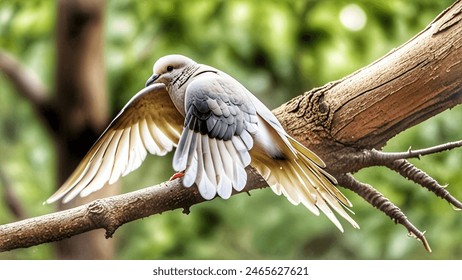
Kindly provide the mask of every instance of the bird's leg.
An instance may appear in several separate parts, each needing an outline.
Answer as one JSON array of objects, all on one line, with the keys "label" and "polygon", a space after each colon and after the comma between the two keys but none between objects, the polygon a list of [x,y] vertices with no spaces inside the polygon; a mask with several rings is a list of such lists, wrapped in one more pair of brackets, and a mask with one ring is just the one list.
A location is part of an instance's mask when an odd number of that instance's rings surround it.
[{"label": "bird's leg", "polygon": [[170,177],[169,181],[172,181],[176,179],[181,178],[184,176],[185,171],[180,171],[182,172],[178,172],[174,174]]}]

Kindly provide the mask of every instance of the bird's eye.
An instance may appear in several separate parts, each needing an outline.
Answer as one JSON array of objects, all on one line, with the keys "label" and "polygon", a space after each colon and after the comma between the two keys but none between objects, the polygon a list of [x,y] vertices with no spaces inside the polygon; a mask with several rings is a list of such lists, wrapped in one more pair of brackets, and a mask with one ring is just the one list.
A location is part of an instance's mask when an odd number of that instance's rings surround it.
[{"label": "bird's eye", "polygon": [[169,72],[173,71],[174,67],[170,65],[168,66],[166,67],[168,68],[166,68],[168,72]]}]

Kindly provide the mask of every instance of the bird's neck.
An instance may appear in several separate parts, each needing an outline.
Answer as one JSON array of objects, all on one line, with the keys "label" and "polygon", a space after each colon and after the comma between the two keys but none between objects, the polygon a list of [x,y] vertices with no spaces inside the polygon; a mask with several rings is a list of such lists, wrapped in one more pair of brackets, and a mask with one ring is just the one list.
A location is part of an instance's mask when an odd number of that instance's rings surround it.
[{"label": "bird's neck", "polygon": [[190,82],[192,77],[195,73],[200,67],[200,65],[196,63],[194,63],[184,68],[180,75],[177,76],[170,84],[170,88],[174,91],[185,90],[187,86]]},{"label": "bird's neck", "polygon": [[180,75],[177,76],[167,87],[167,91],[168,91],[173,102],[175,106],[182,115],[185,116],[185,100],[186,90],[188,86],[193,80],[197,76],[208,72],[212,72],[216,73],[217,71],[215,68],[205,65],[194,63],[184,68]]},{"label": "bird's neck", "polygon": [[191,79],[195,72],[199,67],[198,63],[194,63],[184,68],[182,72],[171,81],[170,83],[166,84],[167,90],[173,103],[179,112],[185,117],[185,110],[184,106],[185,94],[187,87],[191,81]]}]

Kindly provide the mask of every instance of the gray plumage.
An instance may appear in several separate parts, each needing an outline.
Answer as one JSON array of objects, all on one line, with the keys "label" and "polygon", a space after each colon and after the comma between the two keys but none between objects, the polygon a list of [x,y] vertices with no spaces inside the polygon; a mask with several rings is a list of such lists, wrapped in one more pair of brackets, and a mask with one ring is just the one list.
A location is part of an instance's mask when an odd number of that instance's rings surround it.
[{"label": "gray plumage", "polygon": [[248,98],[240,98],[227,93],[230,86],[229,82],[217,76],[216,72],[202,72],[187,84],[183,84],[182,87],[187,87],[185,102],[185,125],[173,159],[173,166],[176,171],[193,170],[194,172],[185,172],[184,185],[188,187],[196,183],[202,196],[207,199],[212,199],[217,194],[224,198],[229,198],[233,187],[237,191],[242,190],[246,182],[246,174],[244,168],[250,164],[251,158],[249,152],[253,145],[253,139],[249,132],[255,133],[257,124],[256,119],[256,111],[254,107],[247,105],[252,103]]},{"label": "gray plumage", "polygon": [[177,146],[173,159],[173,167],[175,171],[184,172],[183,183],[185,187],[197,186],[201,195],[206,199],[212,199],[217,195],[225,199],[231,196],[232,190],[241,191],[245,186],[247,179],[245,167],[251,164],[260,172],[276,194],[286,196],[291,203],[304,205],[317,216],[322,211],[339,229],[343,230],[332,209],[358,229],[358,226],[344,209],[352,205],[334,185],[337,181],[322,169],[326,166],[321,159],[285,132],[282,126],[268,108],[236,80],[223,72],[206,65],[198,64],[189,58],[179,55],[170,55],[159,59],[152,68],[154,73],[147,81],[146,88],[142,90],[128,103],[93,146],[74,172],[58,191],[47,200],[48,204],[62,198],[65,203],[77,195],[87,195],[139,167],[148,152],[152,154],[163,155]]}]

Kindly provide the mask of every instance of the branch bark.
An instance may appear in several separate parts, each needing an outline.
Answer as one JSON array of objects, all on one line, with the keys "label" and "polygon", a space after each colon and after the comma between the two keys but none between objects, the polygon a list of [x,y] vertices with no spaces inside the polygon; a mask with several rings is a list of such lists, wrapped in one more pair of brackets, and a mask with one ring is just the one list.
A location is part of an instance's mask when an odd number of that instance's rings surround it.
[{"label": "branch bark", "polygon": [[[374,164],[365,151],[382,148],[386,142],[400,132],[462,102],[462,80],[460,80],[462,51],[462,1],[457,1],[454,5],[443,12],[426,28],[412,39],[375,62],[343,79],[305,93],[280,106],[274,112],[288,132],[322,157],[327,164],[329,172],[338,178],[343,186],[354,191],[374,206],[408,229],[409,233],[426,243],[423,233],[413,226],[401,210],[369,185],[357,181],[349,174]],[[86,205],[72,209],[7,225],[0,226],[0,250],[9,250],[62,239],[79,233],[97,228],[105,228],[107,237],[111,237],[116,228],[122,224],[136,219],[169,210],[183,208],[186,213],[190,206],[204,201],[193,188],[187,189],[181,186],[180,179],[124,195],[98,200]],[[249,168],[249,181],[246,187],[246,191],[266,186],[261,177]],[[386,163],[390,168],[398,171],[407,154],[403,153],[403,158],[398,157],[393,161]]]},{"label": "branch bark", "polygon": [[312,90],[293,99],[274,111],[277,116],[291,133],[310,147],[329,163],[330,170],[342,173],[365,167],[358,163],[353,169],[350,161],[341,158],[351,158],[350,150],[353,154],[362,149],[381,149],[388,140],[402,131],[462,102],[462,83],[460,76],[462,69],[462,42],[461,38],[462,28],[462,3],[458,1],[443,12],[419,34],[407,42],[371,64],[340,80]]},{"label": "branch bark", "polygon": [[[61,211],[0,226],[0,251],[6,251],[18,248],[24,248],[48,242],[62,240],[75,235],[101,228],[106,229],[106,238],[110,238],[118,227],[128,222],[168,211],[182,208],[184,213],[189,213],[189,207],[205,201],[201,196],[196,188],[184,188],[179,178],[178,179],[125,194],[97,200],[87,204],[70,209]],[[248,184],[242,193],[253,189],[266,187],[266,183],[254,168],[248,168]]]}]

